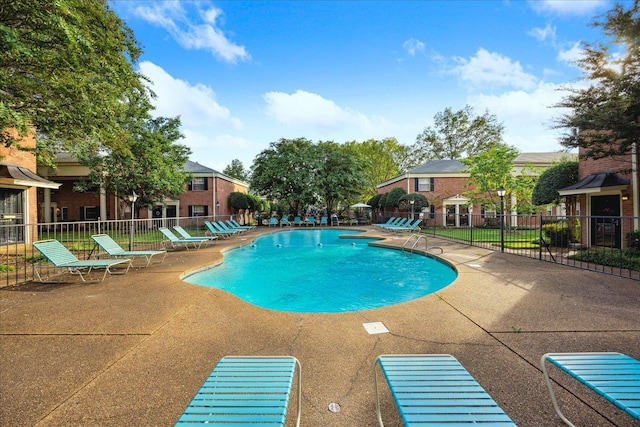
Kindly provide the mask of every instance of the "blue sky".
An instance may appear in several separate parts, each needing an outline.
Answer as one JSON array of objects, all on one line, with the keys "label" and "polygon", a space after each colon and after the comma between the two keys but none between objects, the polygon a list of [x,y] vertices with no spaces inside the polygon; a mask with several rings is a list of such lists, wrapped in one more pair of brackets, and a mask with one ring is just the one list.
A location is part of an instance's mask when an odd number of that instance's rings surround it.
[{"label": "blue sky", "polygon": [[614,4],[609,0],[377,1],[147,1],[112,0],[112,8],[132,28],[144,51],[138,66],[152,82],[157,116],[181,116],[184,139],[180,142],[192,148],[191,159],[221,172],[236,157],[248,168],[257,154],[279,139],[305,137],[311,140],[356,141],[394,137],[402,144],[411,145],[426,126],[433,125],[433,116],[448,107],[458,111],[468,104],[479,114],[487,110],[505,125],[504,141],[523,152],[560,151],[556,132],[550,128],[552,119],[563,111],[551,107],[563,97],[562,86],[579,84],[580,71],[573,63],[580,55],[579,41],[598,41],[602,34],[588,25],[595,16],[606,12]]}]

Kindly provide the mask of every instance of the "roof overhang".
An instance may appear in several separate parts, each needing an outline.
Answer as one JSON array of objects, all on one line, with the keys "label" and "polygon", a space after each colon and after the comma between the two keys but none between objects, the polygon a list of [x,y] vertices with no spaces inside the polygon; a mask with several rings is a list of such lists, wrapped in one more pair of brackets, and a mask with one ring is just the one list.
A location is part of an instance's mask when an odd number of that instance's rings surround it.
[{"label": "roof overhang", "polygon": [[566,196],[607,192],[624,191],[628,186],[630,181],[622,178],[612,172],[602,172],[592,174],[584,178],[576,184],[558,190],[559,196]]},{"label": "roof overhang", "polygon": [[33,187],[54,189],[58,189],[62,184],[53,182],[41,177],[27,168],[22,166],[6,163],[0,163],[0,184],[17,186],[22,187]]}]

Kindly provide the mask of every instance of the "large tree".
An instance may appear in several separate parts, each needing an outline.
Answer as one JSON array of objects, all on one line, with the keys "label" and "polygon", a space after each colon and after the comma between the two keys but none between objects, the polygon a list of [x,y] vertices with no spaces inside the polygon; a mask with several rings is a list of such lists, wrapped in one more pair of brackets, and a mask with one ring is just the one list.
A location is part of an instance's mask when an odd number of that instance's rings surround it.
[{"label": "large tree", "polygon": [[605,39],[595,43],[583,43],[583,56],[576,63],[583,71],[583,79],[588,85],[582,88],[568,88],[568,95],[557,106],[570,109],[568,113],[561,115],[556,121],[556,127],[566,129],[560,143],[569,148],[583,147],[583,156],[595,159],[631,153],[633,149],[640,141],[640,0],[631,2],[617,3],[607,14],[597,17],[591,25],[602,30]]},{"label": "large tree", "polygon": [[486,111],[481,116],[476,116],[472,107],[467,105],[462,109],[457,111],[447,108],[434,116],[434,126],[426,127],[422,133],[417,136],[415,144],[410,149],[412,158],[416,165],[438,159],[460,159],[475,155],[486,150],[491,147],[502,142],[502,135],[504,127],[495,116]]},{"label": "large tree", "polygon": [[249,177],[249,173],[245,169],[243,163],[238,159],[233,159],[229,165],[227,165],[223,171],[223,173],[231,177],[239,179],[244,181],[248,181]]},{"label": "large tree", "polygon": [[[511,195],[516,191],[518,184],[513,174],[513,163],[519,152],[516,148],[503,144],[498,144],[482,152],[461,160],[466,167],[465,172],[469,173],[469,177],[467,183],[468,192],[466,194],[472,199],[474,203],[485,204],[497,204],[499,200],[495,190],[502,186],[507,190],[507,194]],[[511,197],[507,197],[507,202],[510,198]]]},{"label": "large tree", "polygon": [[578,182],[578,170],[579,162],[571,160],[565,160],[548,168],[540,174],[534,186],[532,194],[532,204],[539,206],[550,204],[559,204],[563,199],[559,195],[558,190]]},{"label": "large tree", "polygon": [[127,139],[127,130],[122,128],[119,113],[126,105],[125,100],[131,97],[148,96],[142,76],[132,68],[142,52],[132,32],[109,7],[107,0],[43,0],[37,1],[5,0],[0,3],[0,107],[0,145],[20,145],[7,129],[17,129],[21,137],[37,131],[39,147],[49,148],[61,144],[66,148],[80,148],[88,145],[93,150],[98,143],[115,148]]},{"label": "large tree", "polygon": [[410,167],[408,147],[402,145],[394,138],[386,138],[382,140],[369,139],[363,142],[352,141],[345,144],[345,148],[349,150],[363,162],[365,162],[364,177],[364,185],[359,196],[361,200],[367,200],[377,194],[377,184],[385,181],[405,171]]},{"label": "large tree", "polygon": [[359,194],[365,180],[366,164],[345,147],[331,141],[319,142],[315,149],[317,153],[314,157],[317,163],[314,184],[317,193],[326,207],[328,215],[332,214],[338,202],[344,202],[353,201]]},{"label": "large tree", "polygon": [[313,155],[313,143],[306,138],[288,139],[283,138],[278,141],[270,143],[269,148],[264,150],[256,156],[253,163],[250,184],[253,191],[271,201],[288,204],[291,213],[301,213],[304,207],[313,204],[315,200],[313,174],[316,164]]},{"label": "large tree", "polygon": [[190,178],[184,167],[190,153],[190,148],[176,143],[182,136],[179,131],[180,125],[180,118],[168,118],[134,117],[128,125],[130,136],[124,147],[104,149],[99,153],[86,153],[80,158],[81,162],[89,167],[91,171],[86,181],[79,182],[75,189],[79,191],[87,191],[100,186],[108,192],[119,197],[122,202],[127,203],[129,195],[136,193],[139,197],[135,204],[137,208],[145,207],[150,208],[168,198],[176,198],[185,191],[185,182]]}]

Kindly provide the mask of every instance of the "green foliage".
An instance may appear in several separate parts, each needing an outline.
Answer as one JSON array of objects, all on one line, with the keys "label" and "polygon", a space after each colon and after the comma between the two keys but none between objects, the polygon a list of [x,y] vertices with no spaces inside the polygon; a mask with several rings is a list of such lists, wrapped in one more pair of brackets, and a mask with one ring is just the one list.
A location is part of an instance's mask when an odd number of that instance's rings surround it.
[{"label": "green foliage", "polygon": [[91,169],[87,182],[82,182],[75,187],[77,191],[86,191],[101,185],[106,191],[119,196],[123,202],[127,202],[127,196],[135,192],[139,197],[135,204],[137,208],[146,207],[150,208],[168,198],[176,198],[185,191],[185,184],[191,177],[183,170],[191,149],[174,142],[182,137],[179,131],[180,123],[179,118],[153,118],[137,110],[138,104],[128,104],[130,115],[122,119],[128,122],[130,136],[123,147],[118,149],[104,150],[100,153],[86,152],[78,159]]},{"label": "green foliage", "polygon": [[640,271],[640,258],[637,252],[617,249],[606,249],[608,250],[580,251],[570,256],[570,258],[581,261],[603,265],[617,267],[615,268],[627,269],[636,271]]},{"label": "green foliage", "polygon": [[407,194],[401,197],[400,196],[399,205],[403,207],[404,209],[411,210],[411,201],[414,201],[413,208],[414,212],[421,212],[425,208],[429,207],[429,203],[426,197],[419,193],[410,193],[412,194]]},{"label": "green foliage", "polygon": [[245,193],[239,192],[232,192],[229,196],[229,206],[236,212],[241,209],[247,209],[249,206],[249,199]]},{"label": "green foliage", "polygon": [[367,202],[368,205],[372,206],[372,208],[377,209],[381,204],[380,200],[382,196],[382,194],[376,194],[376,195],[370,198]]},{"label": "green foliage", "polygon": [[343,147],[357,157],[364,163],[363,176],[363,187],[358,195],[357,199],[361,200],[365,200],[376,195],[377,191],[376,186],[380,183],[390,179],[395,176],[412,167],[407,146],[402,145],[394,138],[387,138],[382,140],[371,139],[363,142],[358,142],[354,141],[345,143]]},{"label": "green foliage", "polygon": [[248,205],[249,210],[256,212],[266,212],[271,210],[269,202],[262,198],[254,194],[248,193],[250,194],[246,194]]},{"label": "green foliage", "polygon": [[561,115],[556,121],[556,127],[567,129],[560,142],[565,146],[570,148],[583,147],[585,156],[595,159],[629,153],[634,144],[640,143],[640,2],[636,0],[632,2],[618,2],[605,16],[600,16],[592,23],[593,27],[601,29],[604,35],[597,43],[583,43],[584,56],[576,63],[583,71],[583,79],[590,85],[585,88],[567,88],[568,95],[556,106],[569,109],[569,113]]},{"label": "green foliage", "polygon": [[563,188],[578,182],[578,161],[563,161],[546,169],[538,178],[533,189],[532,198],[532,203],[538,206],[550,204],[556,204],[560,203],[561,199],[558,193],[558,189]]},{"label": "green foliage", "polygon": [[10,265],[0,264],[0,272],[3,273],[11,272],[16,270],[15,266]]},{"label": "green foliage", "polygon": [[626,237],[627,249],[636,256],[640,256],[640,231],[636,230],[635,231],[627,233]]},{"label": "green foliage", "polygon": [[561,247],[566,247],[573,239],[572,232],[569,226],[566,222],[554,222],[542,225],[542,230],[546,237],[546,242],[552,246]]},{"label": "green foliage", "polygon": [[390,190],[387,194],[386,192],[385,205],[383,205],[387,208],[399,208],[401,198],[407,194],[403,188],[397,187]]},{"label": "green foliage", "polygon": [[142,52],[132,32],[112,11],[107,0],[60,0],[22,1],[11,0],[0,2],[0,88],[0,145],[20,145],[6,129],[17,129],[23,138],[35,128],[38,136],[39,151],[51,154],[62,143],[66,148],[83,149],[95,149],[97,143],[109,147],[117,147],[127,139],[127,129],[122,126],[119,117],[129,98],[149,96],[143,83],[145,78],[132,68]]},{"label": "green foliage", "polygon": [[315,192],[320,196],[320,200],[326,208],[326,215],[331,215],[338,202],[352,200],[358,197],[365,181],[365,170],[366,164],[349,150],[340,145],[330,141],[320,142],[315,146],[317,165],[314,181]]},{"label": "green foliage", "polygon": [[462,110],[454,111],[449,107],[434,116],[434,126],[425,128],[423,132],[417,136],[415,144],[409,149],[416,165],[438,159],[459,159],[476,155],[502,142],[503,125],[497,121],[496,115],[491,115],[487,110],[482,116],[475,116],[473,108],[467,105]]},{"label": "green foliage", "polygon": [[365,163],[350,150],[331,141],[320,142],[316,144],[304,138],[291,140],[283,139],[271,143],[269,148],[261,152],[254,160],[251,181],[251,186],[253,190],[267,198],[287,206],[282,210],[294,214],[300,214],[309,206],[324,205],[330,214],[341,200],[346,202],[357,197],[364,185],[364,175]]},{"label": "green foliage", "polygon": [[470,173],[466,186],[469,190],[467,194],[475,203],[486,204],[499,205],[499,199],[495,190],[501,186],[507,190],[507,195],[505,198],[505,211],[509,210],[510,195],[517,187],[516,177],[512,175],[513,162],[520,152],[515,148],[504,144],[495,144],[490,148],[467,158],[461,160],[466,167],[465,172]]},{"label": "green foliage", "polygon": [[248,181],[249,177],[249,172],[245,170],[242,162],[238,159],[233,159],[229,165],[223,170],[223,173],[231,177],[236,178],[243,181]]}]

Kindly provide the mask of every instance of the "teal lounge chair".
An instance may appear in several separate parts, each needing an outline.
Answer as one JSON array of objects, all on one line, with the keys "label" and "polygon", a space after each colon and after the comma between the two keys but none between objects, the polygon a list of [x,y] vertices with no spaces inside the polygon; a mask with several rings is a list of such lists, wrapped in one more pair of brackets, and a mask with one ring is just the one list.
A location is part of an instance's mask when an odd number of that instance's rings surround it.
[{"label": "teal lounge chair", "polygon": [[249,230],[243,229],[235,229],[226,224],[225,222],[221,221],[217,221],[212,224],[218,226],[216,227],[222,231],[229,232],[233,234],[241,234],[246,232]]},{"label": "teal lounge chair", "polygon": [[294,377],[297,365],[297,413],[296,426],[300,426],[301,390],[301,368],[298,360],[290,356],[271,357],[251,356],[229,356],[221,359],[177,421],[176,426],[210,425],[217,426],[285,426],[287,411]]},{"label": "teal lounge chair", "polygon": [[159,261],[155,261],[160,264],[165,258],[167,254],[166,250],[131,251],[126,251],[114,240],[108,234],[98,234],[90,236],[102,250],[110,256],[114,258],[126,258],[130,257],[132,260],[132,267],[134,259],[145,259],[144,265],[139,265],[139,267],[146,267],[150,265],[154,256],[158,255]]},{"label": "teal lounge chair", "polygon": [[419,226],[421,222],[421,219],[416,219],[418,220],[411,221],[403,226],[393,226],[385,227],[384,230],[397,233],[400,232],[412,232],[417,230],[418,231],[420,230]]},{"label": "teal lounge chair", "polygon": [[294,225],[299,226],[301,225],[301,218],[299,216],[295,216],[294,219]]},{"label": "teal lounge chair", "polygon": [[208,230],[207,233],[211,234],[213,236],[221,237],[224,239],[226,239],[235,234],[237,234],[235,232],[231,232],[222,230],[215,225],[218,225],[212,222],[206,221],[204,223]]},{"label": "teal lounge chair", "polygon": [[[77,275],[86,283],[85,276],[95,269],[104,269],[104,273],[100,281],[104,280],[107,274],[125,274],[129,270],[131,263],[131,259],[80,260],[63,245],[58,241],[53,239],[34,242],[33,245],[43,256],[57,268],[64,269],[73,275]],[[37,264],[34,268],[36,279],[40,282],[44,283]],[[111,269],[115,266],[123,267],[117,271]]]},{"label": "teal lounge chair", "polygon": [[548,353],[542,356],[541,361],[542,369],[554,408],[561,419],[569,426],[574,426],[563,414],[560,409],[556,398],[545,362],[549,362],[613,404],[620,409],[624,411],[636,420],[640,420],[640,361],[621,353],[605,352],[595,353]]},{"label": "teal lounge chair", "polygon": [[239,229],[252,230],[256,227],[254,226],[246,225],[242,225],[237,222],[238,221],[232,220],[227,220],[226,223],[233,229]]},{"label": "teal lounge chair", "polygon": [[280,226],[291,226],[291,222],[288,219],[288,215],[284,215],[281,219],[280,222]]},{"label": "teal lounge chair", "polygon": [[392,225],[392,224],[396,219],[396,217],[391,217],[384,223],[380,223],[374,224],[374,226],[379,227],[383,227],[387,226]]},{"label": "teal lounge chair", "polygon": [[215,240],[217,240],[217,236],[207,235],[209,236],[193,236],[182,227],[177,225],[172,228],[179,235],[182,240],[189,241],[202,241],[203,243],[210,244]]},{"label": "teal lounge chair", "polygon": [[328,218],[323,216],[322,218],[321,216],[320,225],[323,226],[327,226],[328,224]]},{"label": "teal lounge chair", "polygon": [[416,426],[443,425],[517,426],[458,361],[450,355],[415,354],[417,355],[380,355],[374,364],[374,380],[377,414],[380,427],[384,426],[381,415],[376,365],[380,367],[406,427]]},{"label": "teal lounge chair", "polygon": [[270,217],[268,225],[269,227],[274,226],[274,227],[278,225],[278,220],[274,217]]},{"label": "teal lounge chair", "polygon": [[379,228],[386,229],[393,227],[400,227],[409,223],[410,219],[406,218],[398,217],[394,222],[388,225],[379,226],[381,227]]},{"label": "teal lounge chair", "polygon": [[315,218],[312,216],[311,216],[307,218],[307,226],[315,226]]},{"label": "teal lounge chair", "polygon": [[183,248],[188,250],[192,247],[198,250],[207,240],[199,240],[183,239],[179,238],[168,229],[169,228],[161,227],[158,230],[167,238],[162,241],[163,248],[167,249],[167,246],[169,246],[173,249]]}]

